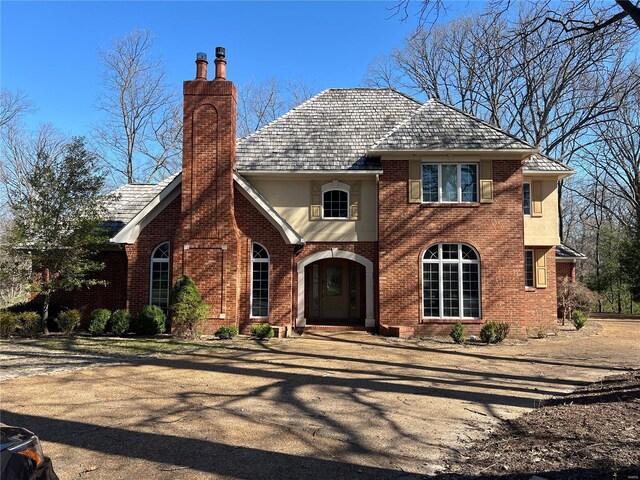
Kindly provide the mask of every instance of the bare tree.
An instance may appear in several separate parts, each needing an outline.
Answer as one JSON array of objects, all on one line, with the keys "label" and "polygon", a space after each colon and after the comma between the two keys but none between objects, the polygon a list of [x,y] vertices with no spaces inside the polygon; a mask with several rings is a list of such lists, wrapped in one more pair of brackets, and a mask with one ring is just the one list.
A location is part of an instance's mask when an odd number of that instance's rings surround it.
[{"label": "bare tree", "polygon": [[237,120],[238,135],[242,137],[252,133],[312,97],[312,89],[302,80],[290,80],[286,82],[275,77],[271,77],[261,82],[251,79],[239,88]]},{"label": "bare tree", "polygon": [[[591,34],[613,26],[623,24],[628,27],[640,29],[640,2],[628,0],[615,0],[615,2],[600,2],[593,0],[567,0],[560,2],[549,0],[530,0],[526,2],[526,9],[537,13],[533,16],[536,20],[528,26],[532,32],[548,23],[555,23],[562,26],[563,31],[570,34],[570,38],[576,38]],[[406,21],[410,16],[417,16],[419,24],[423,26],[427,24],[434,25],[448,10],[446,0],[423,0],[419,2],[412,2],[408,0],[400,0],[391,8],[392,16],[399,16],[402,21]],[[504,14],[516,3],[512,0],[492,0],[489,5],[493,13]]]},{"label": "bare tree", "polygon": [[30,112],[34,110],[33,106],[27,97],[25,93],[18,91],[13,91],[6,89],[2,89],[0,92],[0,128],[18,119],[22,114]]},{"label": "bare tree", "polygon": [[104,114],[104,121],[94,129],[94,137],[100,147],[104,162],[114,171],[126,178],[127,183],[149,182],[162,173],[170,173],[179,168],[179,158],[181,150],[182,124],[180,99],[166,87],[164,66],[161,60],[153,55],[153,35],[147,30],[136,29],[124,36],[114,38],[110,47],[99,52],[104,69],[104,89],[99,98],[97,106]]}]

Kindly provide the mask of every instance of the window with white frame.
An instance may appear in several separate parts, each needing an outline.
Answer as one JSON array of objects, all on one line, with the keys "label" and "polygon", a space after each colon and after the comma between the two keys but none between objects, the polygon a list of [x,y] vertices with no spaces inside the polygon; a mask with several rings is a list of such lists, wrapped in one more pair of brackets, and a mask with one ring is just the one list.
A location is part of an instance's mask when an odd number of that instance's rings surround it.
[{"label": "window with white frame", "polygon": [[526,216],[531,214],[531,184],[529,183],[524,183],[523,186],[523,212]]},{"label": "window with white frame", "polygon": [[478,201],[478,165],[474,163],[426,163],[422,165],[422,174],[423,202],[434,203],[469,203]]},{"label": "window with white frame", "polygon": [[350,187],[346,184],[336,181],[335,181],[322,185],[322,217],[325,219],[349,219],[349,193]]},{"label": "window with white frame", "polygon": [[525,287],[535,288],[535,280],[534,257],[534,250],[525,250]]},{"label": "window with white frame", "polygon": [[166,314],[168,309],[169,301],[170,273],[170,245],[168,241],[157,246],[152,253],[151,257],[150,280],[149,304],[159,306]]},{"label": "window with white frame", "polygon": [[252,243],[252,250],[251,291],[251,317],[268,317],[269,313],[269,256],[267,250],[261,245],[257,243]]},{"label": "window with white frame", "polygon": [[463,244],[442,243],[431,246],[425,251],[422,261],[423,289],[423,318],[480,318],[480,262],[477,252],[470,246]]}]

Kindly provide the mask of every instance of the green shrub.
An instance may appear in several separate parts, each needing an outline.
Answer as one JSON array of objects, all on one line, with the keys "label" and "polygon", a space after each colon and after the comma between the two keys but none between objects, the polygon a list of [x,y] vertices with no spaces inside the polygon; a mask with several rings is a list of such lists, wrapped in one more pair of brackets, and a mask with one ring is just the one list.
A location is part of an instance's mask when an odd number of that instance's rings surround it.
[{"label": "green shrub", "polygon": [[221,326],[215,333],[216,336],[221,339],[230,339],[238,335],[238,328],[234,326]]},{"label": "green shrub", "polygon": [[450,337],[452,338],[455,343],[461,344],[465,342],[464,327],[462,323],[461,322],[457,322],[454,327],[451,331],[450,333]]},{"label": "green shrub", "polygon": [[183,275],[178,278],[172,291],[171,296],[171,320],[172,330],[176,333],[188,336],[192,338],[196,337],[198,333],[197,328],[207,316],[209,310],[209,306],[204,304],[195,284],[190,277]]},{"label": "green shrub", "polygon": [[497,334],[496,329],[496,324],[493,322],[486,322],[483,326],[480,333],[480,337],[483,342],[488,343],[492,343],[496,341]]},{"label": "green shrub", "polygon": [[260,339],[270,338],[274,337],[274,331],[270,324],[266,323],[258,324],[252,325],[251,330],[253,335]]},{"label": "green shrub", "polygon": [[581,311],[579,310],[574,310],[571,317],[572,322],[576,329],[576,330],[580,330],[583,326],[584,327],[588,320],[587,316]]},{"label": "green shrub", "polygon": [[0,337],[7,338],[14,334],[18,328],[19,324],[19,320],[18,315],[12,312],[4,310],[0,310]]},{"label": "green shrub", "polygon": [[99,308],[101,309],[96,309],[91,312],[90,322],[88,331],[93,335],[102,335],[105,333],[107,325],[111,317],[111,313],[109,309]]},{"label": "green shrub", "polygon": [[73,309],[60,312],[58,316],[55,321],[61,330],[66,334],[71,334],[76,327],[80,324],[81,320],[81,313],[77,310]]},{"label": "green shrub", "polygon": [[37,337],[41,332],[41,315],[35,312],[30,312],[28,311],[18,314],[18,331],[21,336],[26,337]]},{"label": "green shrub", "polygon": [[113,312],[110,319],[108,326],[108,330],[112,333],[117,335],[121,335],[127,332],[129,328],[131,321],[131,316],[128,310],[122,309]]},{"label": "green shrub", "polygon": [[151,335],[160,334],[165,332],[166,316],[160,307],[156,305],[147,305],[139,312],[135,324],[135,332],[139,334],[144,334]]},{"label": "green shrub", "polygon": [[503,322],[499,322],[495,324],[496,337],[495,342],[499,343],[503,341],[508,335],[510,329],[510,325],[507,323]]}]

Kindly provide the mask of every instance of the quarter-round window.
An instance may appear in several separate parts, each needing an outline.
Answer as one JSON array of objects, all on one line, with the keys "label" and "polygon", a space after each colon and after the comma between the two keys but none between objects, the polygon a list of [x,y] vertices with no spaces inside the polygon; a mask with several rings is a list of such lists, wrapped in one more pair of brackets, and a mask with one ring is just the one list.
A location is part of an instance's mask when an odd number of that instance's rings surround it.
[{"label": "quarter-round window", "polygon": [[151,256],[150,281],[149,304],[159,306],[167,314],[169,302],[170,268],[170,245],[168,241],[157,246],[154,250]]},{"label": "quarter-round window", "polygon": [[323,218],[328,219],[349,219],[349,185],[336,181],[323,185]]},{"label": "quarter-round window", "polygon": [[423,317],[430,318],[480,318],[480,262],[476,251],[470,246],[463,244],[455,244],[444,243],[431,246],[424,252],[422,263],[423,287]]}]

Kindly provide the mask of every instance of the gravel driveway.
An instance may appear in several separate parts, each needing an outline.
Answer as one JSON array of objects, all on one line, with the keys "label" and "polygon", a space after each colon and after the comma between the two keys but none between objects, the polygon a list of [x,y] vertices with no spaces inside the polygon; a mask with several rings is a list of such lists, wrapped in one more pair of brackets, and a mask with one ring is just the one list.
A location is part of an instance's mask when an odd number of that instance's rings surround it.
[{"label": "gravel driveway", "polygon": [[[155,355],[69,354],[44,350],[32,345],[2,343],[2,410],[2,422],[24,426],[38,433],[61,478],[119,479],[186,479],[417,478],[442,471],[463,444],[487,434],[499,418],[512,418],[536,406],[542,398],[567,392],[585,384],[640,364],[640,322],[598,320],[602,325],[548,339],[493,346],[459,346],[439,341],[411,341],[383,338],[359,332],[317,335],[259,343],[248,340],[210,343],[212,347],[195,348],[182,353]],[[43,371],[52,374],[25,377]]]}]

